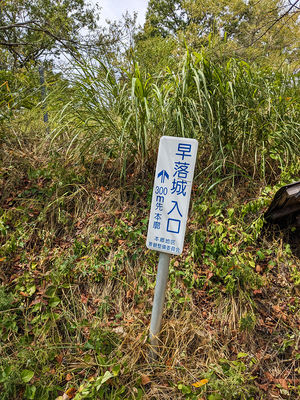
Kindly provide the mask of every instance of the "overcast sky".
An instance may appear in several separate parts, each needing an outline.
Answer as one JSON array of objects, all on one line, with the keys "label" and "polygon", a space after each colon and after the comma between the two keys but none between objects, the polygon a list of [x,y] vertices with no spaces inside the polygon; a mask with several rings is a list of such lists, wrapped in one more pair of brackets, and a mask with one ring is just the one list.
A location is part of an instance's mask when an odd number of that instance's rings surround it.
[{"label": "overcast sky", "polygon": [[98,3],[99,7],[101,7],[100,16],[100,25],[104,24],[105,19],[114,20],[119,20],[122,16],[127,10],[132,16],[134,11],[138,12],[138,23],[142,25],[144,24],[146,11],[148,3],[148,0],[90,0],[92,4]]}]

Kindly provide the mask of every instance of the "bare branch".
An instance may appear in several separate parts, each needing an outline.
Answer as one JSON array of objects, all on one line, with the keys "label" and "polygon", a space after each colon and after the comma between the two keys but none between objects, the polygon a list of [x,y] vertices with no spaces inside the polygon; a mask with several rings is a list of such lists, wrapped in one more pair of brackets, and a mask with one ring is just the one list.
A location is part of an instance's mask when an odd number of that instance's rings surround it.
[{"label": "bare branch", "polygon": [[29,29],[28,25],[34,23],[34,21],[28,21],[26,22],[18,23],[2,26],[0,26],[0,30],[8,30],[18,27],[24,27]]},{"label": "bare branch", "polygon": [[300,0],[296,0],[294,4],[291,4],[291,8],[290,6],[289,9],[273,21],[264,32],[247,46],[248,47],[250,47],[257,42],[269,31],[280,21],[285,17],[290,14],[293,9],[295,6]]}]

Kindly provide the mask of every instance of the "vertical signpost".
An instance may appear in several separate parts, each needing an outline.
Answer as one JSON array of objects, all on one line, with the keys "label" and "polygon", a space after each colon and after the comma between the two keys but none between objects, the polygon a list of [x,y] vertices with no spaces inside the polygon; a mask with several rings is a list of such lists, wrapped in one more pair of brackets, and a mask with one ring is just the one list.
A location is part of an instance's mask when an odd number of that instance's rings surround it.
[{"label": "vertical signpost", "polygon": [[182,254],[190,198],[195,165],[198,145],[198,141],[194,139],[163,136],[160,140],[151,207],[146,245],[150,249],[155,250],[160,252],[150,328],[150,340],[151,348],[150,359],[153,360],[157,357],[158,343],[158,337],[161,327],[163,308],[169,268],[169,263],[171,255],[177,255]]},{"label": "vertical signpost", "polygon": [[43,119],[45,124],[49,123],[48,122],[48,113],[46,110],[45,98],[46,96],[46,90],[44,74],[44,68],[41,66],[39,66],[40,85],[41,89],[42,106],[43,112]]}]

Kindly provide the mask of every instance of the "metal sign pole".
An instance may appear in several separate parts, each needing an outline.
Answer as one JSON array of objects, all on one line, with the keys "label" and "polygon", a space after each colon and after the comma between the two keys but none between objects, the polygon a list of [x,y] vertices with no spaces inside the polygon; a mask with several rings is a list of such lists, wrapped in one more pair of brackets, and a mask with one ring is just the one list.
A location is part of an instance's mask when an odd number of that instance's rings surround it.
[{"label": "metal sign pole", "polygon": [[43,117],[44,123],[47,124],[48,122],[48,113],[46,110],[46,106],[47,106],[45,102],[46,95],[46,91],[44,74],[44,70],[43,66],[39,66],[40,85],[42,87],[40,88],[41,92],[42,103]]},{"label": "metal sign pole", "polygon": [[198,142],[194,139],[163,136],[160,140],[154,183],[146,246],[150,249],[155,250],[159,252],[159,260],[150,329],[150,342],[151,346],[150,361],[157,359],[159,345],[158,336],[161,329],[163,309],[169,269],[170,255],[180,255],[183,250],[189,203],[191,194],[193,177],[197,154]]},{"label": "metal sign pole", "polygon": [[157,334],[158,335],[161,329],[163,309],[169,270],[169,264],[171,256],[170,254],[159,252],[159,259],[157,275],[155,290],[151,320],[150,325],[150,330],[149,339],[150,337],[151,350],[149,356],[149,360],[153,361],[157,358],[158,354],[158,347],[159,347]]}]

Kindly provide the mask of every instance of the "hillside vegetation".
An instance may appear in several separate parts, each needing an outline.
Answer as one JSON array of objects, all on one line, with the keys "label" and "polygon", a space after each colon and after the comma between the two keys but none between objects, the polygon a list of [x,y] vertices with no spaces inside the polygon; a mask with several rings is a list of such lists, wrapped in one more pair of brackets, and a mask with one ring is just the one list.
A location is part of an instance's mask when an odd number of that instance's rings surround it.
[{"label": "hillside vegetation", "polygon": [[[274,69],[232,57],[225,60],[215,59],[203,50],[178,55],[174,68],[164,68],[152,75],[141,72],[141,66],[133,61],[129,69],[110,68],[101,61],[75,63],[67,74],[59,75],[46,71],[47,97],[41,102],[38,74],[34,65],[15,72],[0,70],[0,152],[1,156],[0,175],[0,391],[2,400],[33,399],[45,400],[118,399],[298,399],[300,394],[300,357],[299,340],[300,318],[299,290],[300,280],[298,227],[266,230],[263,215],[277,190],[283,185],[299,179],[299,139],[300,103],[299,74],[284,66]],[[148,361],[148,338],[158,256],[156,252],[147,250],[145,242],[158,144],[161,135],[191,137],[200,141],[184,250],[181,255],[172,257],[163,320],[159,358],[151,365]],[[45,111],[50,116],[47,125],[42,121]]]}]

